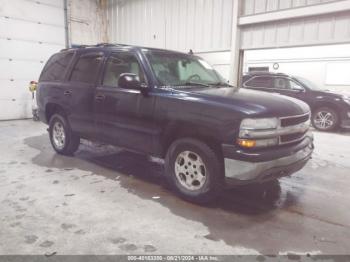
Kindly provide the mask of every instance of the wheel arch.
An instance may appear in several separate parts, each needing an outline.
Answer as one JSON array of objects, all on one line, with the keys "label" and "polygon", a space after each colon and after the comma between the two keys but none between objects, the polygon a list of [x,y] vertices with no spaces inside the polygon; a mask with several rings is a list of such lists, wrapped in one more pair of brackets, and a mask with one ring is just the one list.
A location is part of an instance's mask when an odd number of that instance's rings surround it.
[{"label": "wheel arch", "polygon": [[66,114],[66,113],[63,107],[60,105],[56,103],[47,103],[45,107],[45,117],[48,124],[51,118],[55,113],[59,113],[63,115],[64,117]]},{"label": "wheel arch", "polygon": [[205,143],[211,148],[218,154],[222,155],[222,152],[220,140],[218,138],[219,133],[209,127],[205,127],[186,122],[174,122],[168,124],[164,130],[161,136],[161,155],[163,158],[166,154],[168,149],[173,142],[178,139],[187,137],[199,140]]},{"label": "wheel arch", "polygon": [[319,101],[315,103],[312,108],[312,113],[316,111],[321,108],[329,108],[333,110],[338,114],[338,106],[334,103],[327,101]]}]

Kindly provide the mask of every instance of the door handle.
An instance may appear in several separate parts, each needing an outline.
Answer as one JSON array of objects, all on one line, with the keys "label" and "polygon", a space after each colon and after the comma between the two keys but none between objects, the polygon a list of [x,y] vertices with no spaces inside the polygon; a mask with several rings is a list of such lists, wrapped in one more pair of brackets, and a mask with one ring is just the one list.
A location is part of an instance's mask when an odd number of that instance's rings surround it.
[{"label": "door handle", "polygon": [[64,95],[67,96],[71,96],[72,95],[72,91],[68,90],[66,90],[65,92],[64,90]]},{"label": "door handle", "polygon": [[101,102],[101,101],[105,100],[105,95],[97,95],[96,94],[95,99],[97,102]]}]

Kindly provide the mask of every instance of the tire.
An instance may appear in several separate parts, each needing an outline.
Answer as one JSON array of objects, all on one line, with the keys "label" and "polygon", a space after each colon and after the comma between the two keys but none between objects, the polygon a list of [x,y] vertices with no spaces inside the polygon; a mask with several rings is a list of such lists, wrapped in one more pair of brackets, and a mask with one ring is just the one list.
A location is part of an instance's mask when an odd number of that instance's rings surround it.
[{"label": "tire", "polygon": [[65,155],[72,155],[76,152],[78,148],[80,143],[80,137],[73,133],[68,122],[65,117],[60,114],[55,114],[50,118],[49,125],[49,133],[51,144],[55,151],[60,154]]},{"label": "tire", "polygon": [[179,196],[188,201],[201,204],[207,203],[216,198],[218,194],[221,190],[223,185],[224,172],[223,163],[218,157],[214,150],[204,143],[198,140],[190,138],[185,138],[177,140],[171,144],[167,152],[165,160],[165,174],[168,182],[172,188]]},{"label": "tire", "polygon": [[339,126],[339,117],[336,111],[328,107],[321,107],[314,111],[312,115],[312,124],[315,129],[322,131],[329,131],[336,130]]}]

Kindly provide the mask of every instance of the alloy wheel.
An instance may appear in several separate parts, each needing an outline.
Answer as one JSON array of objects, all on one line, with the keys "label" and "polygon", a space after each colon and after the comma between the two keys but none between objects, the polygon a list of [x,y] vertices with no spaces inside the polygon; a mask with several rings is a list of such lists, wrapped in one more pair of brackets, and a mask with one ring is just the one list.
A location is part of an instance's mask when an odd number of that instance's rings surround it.
[{"label": "alloy wheel", "polygon": [[333,114],[331,112],[325,111],[321,111],[316,113],[314,120],[314,124],[315,124],[317,128],[324,130],[329,129],[333,126],[335,122],[335,118]]},{"label": "alloy wheel", "polygon": [[176,177],[178,181],[182,186],[188,190],[193,191],[201,189],[205,183],[207,179],[207,170],[205,165],[202,159],[198,154],[191,151],[182,151],[177,157],[175,163],[175,171]]},{"label": "alloy wheel", "polygon": [[53,126],[52,135],[53,141],[56,148],[60,150],[64,148],[66,140],[66,137],[64,128],[61,122],[57,121]]}]

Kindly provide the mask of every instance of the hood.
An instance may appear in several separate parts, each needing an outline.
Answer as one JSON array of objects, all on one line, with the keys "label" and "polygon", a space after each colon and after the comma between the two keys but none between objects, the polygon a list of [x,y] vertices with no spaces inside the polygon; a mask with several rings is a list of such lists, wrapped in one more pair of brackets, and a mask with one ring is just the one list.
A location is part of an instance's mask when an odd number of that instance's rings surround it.
[{"label": "hood", "polygon": [[199,88],[183,91],[180,92],[187,95],[183,98],[185,99],[203,101],[203,103],[216,104],[217,106],[228,107],[237,112],[241,112],[252,117],[280,117],[298,115],[304,114],[310,112],[309,106],[305,103],[299,100],[285,96],[265,92],[246,89],[238,89],[230,87],[223,87],[219,88]]}]

